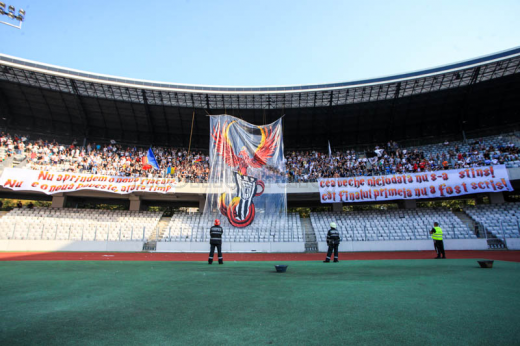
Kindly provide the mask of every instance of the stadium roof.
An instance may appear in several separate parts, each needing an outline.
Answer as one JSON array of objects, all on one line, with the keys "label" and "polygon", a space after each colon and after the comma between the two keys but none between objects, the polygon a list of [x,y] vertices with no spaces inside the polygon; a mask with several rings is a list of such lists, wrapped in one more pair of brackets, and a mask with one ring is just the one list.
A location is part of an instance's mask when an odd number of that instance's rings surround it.
[{"label": "stadium roof", "polygon": [[[173,84],[129,79],[90,73],[43,64],[0,54],[0,113],[5,120],[4,127],[22,130],[103,139],[113,138],[121,141],[186,146],[191,133],[194,148],[207,148],[209,133],[209,122],[202,117],[208,114],[231,114],[257,124],[269,123],[284,114],[286,146],[290,148],[313,148],[329,139],[337,146],[376,143],[390,139],[401,140],[454,134],[489,127],[505,126],[518,123],[520,55],[520,47],[506,51],[462,62],[416,72],[351,82],[294,86],[230,87]],[[446,122],[452,122],[452,128],[446,127]]]},{"label": "stadium roof", "polygon": [[[234,86],[215,86],[166,83],[125,78],[92,73],[45,64],[0,54],[0,63],[3,67],[0,77],[2,79],[60,91],[74,93],[73,87],[66,80],[71,78],[88,86],[99,83],[99,88],[93,87],[91,92],[83,90],[86,96],[94,96],[102,98],[115,98],[126,101],[143,102],[142,98],[122,93],[113,94],[106,87],[134,88],[148,91],[186,93],[196,96],[192,102],[191,97],[171,102],[167,98],[159,99],[152,94],[149,101],[164,103],[171,106],[184,106],[200,108],[222,108],[228,99],[230,108],[261,108],[268,106],[275,108],[307,107],[337,105],[352,102],[363,102],[384,99],[395,96],[395,88],[391,90],[391,85],[401,83],[400,96],[405,96],[467,85],[516,73],[520,62],[520,47],[513,49],[465,61],[419,71],[396,75],[357,81],[306,85],[246,87]],[[313,102],[300,102],[303,94],[312,94]],[[253,94],[263,95],[257,99],[252,99],[246,96]],[[418,78],[423,81],[422,85],[416,86]],[[237,95],[238,99],[234,100],[228,96]],[[266,101],[262,96],[271,96]],[[299,99],[298,103],[293,102],[295,97]],[[223,94],[224,98],[219,98],[217,94]],[[275,97],[285,93],[286,97]],[[439,74],[444,77],[439,80]],[[202,97],[198,94],[208,94]],[[315,97],[318,93],[322,97]]]}]

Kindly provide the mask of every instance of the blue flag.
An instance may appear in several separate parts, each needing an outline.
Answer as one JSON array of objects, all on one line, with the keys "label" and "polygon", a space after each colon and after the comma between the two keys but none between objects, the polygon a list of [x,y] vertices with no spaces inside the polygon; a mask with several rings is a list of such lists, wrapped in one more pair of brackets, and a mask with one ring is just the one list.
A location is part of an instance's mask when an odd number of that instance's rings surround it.
[{"label": "blue flag", "polygon": [[149,165],[150,165],[154,168],[158,170],[159,170],[159,167],[154,154],[151,148],[149,148],[147,155],[147,160]]}]

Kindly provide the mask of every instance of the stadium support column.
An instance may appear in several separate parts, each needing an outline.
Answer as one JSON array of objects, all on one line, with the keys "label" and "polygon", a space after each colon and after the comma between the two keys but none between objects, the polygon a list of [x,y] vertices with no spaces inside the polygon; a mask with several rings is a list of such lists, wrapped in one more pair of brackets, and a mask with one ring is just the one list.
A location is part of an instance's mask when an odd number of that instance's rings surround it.
[{"label": "stadium support column", "polygon": [[490,204],[502,204],[505,202],[503,192],[498,192],[496,193],[489,193],[489,198]]},{"label": "stadium support column", "polygon": [[54,195],[53,194],[51,207],[54,208],[64,208],[66,201],[66,197],[63,193],[59,193]]},{"label": "stadium support column", "polygon": [[129,210],[132,211],[140,211],[141,203],[140,196],[132,195],[129,196],[130,203]]},{"label": "stadium support column", "polygon": [[204,212],[206,200],[206,196],[205,195],[201,195],[199,198],[199,211],[200,213]]},{"label": "stadium support column", "polygon": [[333,203],[332,206],[332,211],[335,212],[342,212],[343,210],[343,203]]},{"label": "stadium support column", "polygon": [[416,209],[417,207],[417,201],[415,200],[402,200],[398,202],[398,205],[399,209]]}]

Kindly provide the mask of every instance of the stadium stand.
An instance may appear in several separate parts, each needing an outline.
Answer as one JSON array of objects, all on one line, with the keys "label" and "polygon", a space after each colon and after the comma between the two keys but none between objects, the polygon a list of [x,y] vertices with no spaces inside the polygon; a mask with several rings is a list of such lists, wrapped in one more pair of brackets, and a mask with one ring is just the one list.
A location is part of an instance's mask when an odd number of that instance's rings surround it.
[{"label": "stadium stand", "polygon": [[473,154],[475,150],[480,151],[486,151],[490,148],[494,148],[503,149],[508,146],[519,144],[518,138],[513,134],[506,134],[499,136],[491,136],[473,139],[468,139],[466,142],[460,141],[438,143],[411,147],[408,149],[417,149],[429,154],[429,156],[441,155],[444,153],[460,153],[458,152]]},{"label": "stadium stand", "polygon": [[[509,167],[520,166],[519,147],[520,140],[515,133],[499,136],[492,136],[464,141],[447,142],[403,148],[397,142],[389,141],[386,146],[376,146],[373,151],[359,153],[354,150],[333,153],[332,157],[316,151],[304,152],[286,152],[287,175],[289,182],[302,182],[315,181],[320,177],[333,177],[427,171],[454,168],[482,166],[493,164],[505,164]],[[60,144],[55,141],[33,140],[27,135],[13,135],[2,133],[0,137],[0,158],[12,166],[14,157],[27,159],[26,168],[126,176],[137,176],[164,175],[168,167],[176,168],[171,176],[185,182],[206,182],[209,172],[207,157],[200,152],[189,153],[183,149],[158,147],[153,148],[162,171],[153,173],[143,166],[142,158],[146,156],[147,149],[111,143],[103,144],[89,143],[84,147],[79,147],[75,141],[68,145]],[[0,239],[139,240],[154,238],[161,215],[157,213],[62,209],[15,209],[0,220]],[[324,241],[330,221],[336,221],[344,239],[350,241],[430,239],[427,233],[434,221],[439,221],[444,228],[447,239],[477,238],[471,229],[448,210],[434,209],[364,211],[344,213],[311,213],[311,220],[318,241]],[[300,219],[297,214],[288,214],[287,224],[282,225],[279,220],[258,214],[254,227],[250,227],[247,232],[230,226],[227,220],[222,219],[225,230],[224,240],[230,242],[302,242],[305,238]],[[208,242],[207,227],[213,222],[197,213],[180,213],[173,216],[167,227],[160,232],[160,241],[181,242]],[[509,216],[520,215],[517,206],[480,206],[465,209],[467,214],[497,237],[501,229],[500,222],[504,225],[506,237],[518,237],[518,216],[513,221]]]},{"label": "stadium stand", "polygon": [[514,133],[501,136],[493,136],[466,141],[448,142],[414,147],[400,148],[397,143],[392,141],[388,142],[386,148],[377,146],[372,150],[361,153],[351,150],[343,152],[335,152],[331,156],[314,151],[310,152],[291,152],[286,156],[289,182],[298,182],[315,181],[321,177],[337,177],[362,176],[389,174],[408,172],[437,171],[436,170],[485,166],[493,164],[505,164],[510,167],[519,167],[520,159],[518,145],[520,141]]},{"label": "stadium stand", "polygon": [[[520,167],[519,137],[513,133],[463,141],[449,142],[406,148],[400,148],[396,142],[391,141],[387,143],[386,148],[377,146],[372,150],[360,153],[355,150],[337,151],[331,155],[315,151],[305,152],[287,151],[286,156],[287,182],[312,182],[321,177],[339,177],[377,175],[410,172],[432,171],[453,168],[465,168],[498,164],[506,164],[509,168]],[[0,137],[0,159],[16,158],[19,163],[26,158],[26,164],[18,166],[36,170],[42,170],[102,174],[118,176],[169,176],[181,182],[206,182],[209,176],[208,157],[201,152],[192,152],[188,155],[187,150],[180,148],[155,147],[154,152],[161,168],[159,172],[151,170],[142,163],[148,149],[121,145],[112,143],[104,144],[89,143],[84,147],[78,147],[76,143],[67,145],[41,140],[31,141],[28,135],[21,136],[2,133]]]},{"label": "stadium stand", "polygon": [[[129,147],[113,143],[102,144],[90,143],[80,148],[75,140],[71,140],[71,144],[61,144],[55,141],[35,140],[30,140],[29,135],[19,136],[2,133],[0,137],[0,158],[5,159],[12,156],[21,157],[20,161],[26,158],[27,162],[26,168],[37,170],[42,170],[85,173],[140,177],[152,175],[156,176],[157,172],[153,172],[143,163],[143,158],[147,155],[148,148]],[[192,182],[206,182],[209,174],[208,157],[199,152],[192,152],[189,156],[187,150],[176,148],[154,147],[154,153],[160,167],[160,174],[164,176],[170,167],[170,176],[181,182],[187,181]]]},{"label": "stadium stand", "polygon": [[0,219],[0,239],[56,240],[79,240],[140,241],[148,238],[156,228],[161,217],[162,213],[158,212],[142,211],[138,212],[132,211],[116,211],[84,209],[16,208],[11,211]]},{"label": "stadium stand", "polygon": [[497,238],[520,238],[520,202],[509,203],[498,205],[479,205],[465,208],[465,212],[475,221],[484,227],[484,230],[490,233]]},{"label": "stadium stand", "polygon": [[515,134],[508,134],[501,136],[492,136],[475,139],[471,139],[465,142],[461,141],[452,142],[448,142],[419,146],[410,150],[417,150],[424,153],[427,160],[448,160],[449,168],[460,168],[461,166],[475,164],[485,166],[483,165],[510,163],[517,161],[519,159],[518,146],[520,142],[518,138]]},{"label": "stadium stand", "polygon": [[418,240],[430,239],[429,232],[436,220],[441,225],[446,239],[462,239],[477,238],[463,222],[447,209],[433,208],[421,208],[423,209],[405,210],[354,211],[342,213],[332,213],[328,212],[318,213],[311,213],[311,221],[318,241],[324,241],[331,222],[336,223],[344,241]]},{"label": "stadium stand", "polygon": [[[304,242],[304,236],[303,231],[298,213],[288,213],[285,224],[280,218],[258,215],[255,218],[255,227],[250,227],[246,230],[238,228],[232,227],[227,219],[221,217],[221,224],[224,229],[223,240],[227,242]],[[161,240],[161,241],[204,242],[209,242],[209,225],[212,225],[214,220],[199,213],[179,213],[174,215],[171,220]]]},{"label": "stadium stand", "polygon": [[[132,177],[169,177],[181,182],[203,183],[208,181],[209,115],[236,114],[246,121],[257,124],[272,122],[285,113],[283,129],[286,166],[286,182],[315,182],[318,178],[363,176],[415,172],[505,164],[514,175],[513,188],[517,189],[520,177],[520,138],[517,112],[520,58],[519,48],[449,66],[379,79],[352,82],[288,87],[269,87],[235,88],[139,82],[53,67],[0,54],[0,93],[5,104],[2,127],[6,132],[0,134],[0,170],[8,167]],[[171,244],[174,252],[176,245],[205,245],[209,226],[214,221],[199,214],[175,214],[170,220],[159,213],[61,209],[66,205],[91,205],[112,197],[104,192],[78,191],[49,196],[33,191],[15,191],[6,186],[1,188],[3,198],[52,200],[53,209],[15,209],[0,219],[0,239],[136,240],[151,243],[159,238],[163,243],[190,242],[194,244]],[[474,223],[446,209],[418,209],[360,211],[344,213],[312,213],[310,219],[300,220],[297,214],[290,214],[285,224],[259,211],[254,224],[246,230],[233,228],[223,217],[224,240],[240,248],[243,242],[282,242],[323,241],[331,220],[337,222],[345,240],[358,241],[421,239],[431,245],[428,231],[434,221],[440,221],[447,239],[468,239],[467,243],[485,243],[481,234],[475,242]],[[173,193],[129,194],[116,198],[133,211],[156,206],[172,208],[205,207],[204,186],[183,186]],[[498,218],[514,238],[514,221],[519,219],[506,205],[485,207],[479,206],[465,210],[476,222],[490,229],[485,235],[495,234]],[[288,193],[291,206],[317,206],[317,189],[315,184],[292,185],[299,191]],[[151,143],[160,168],[157,172],[149,168],[143,159]],[[488,194],[490,203],[501,203],[512,198],[509,192]],[[402,208],[416,208],[415,202],[399,204]],[[331,210],[342,210],[342,203],[334,203]],[[485,199],[482,194],[468,198]],[[455,141],[467,135],[472,139]],[[328,141],[332,146],[331,154],[326,146]],[[135,241],[121,245],[138,245]]]}]

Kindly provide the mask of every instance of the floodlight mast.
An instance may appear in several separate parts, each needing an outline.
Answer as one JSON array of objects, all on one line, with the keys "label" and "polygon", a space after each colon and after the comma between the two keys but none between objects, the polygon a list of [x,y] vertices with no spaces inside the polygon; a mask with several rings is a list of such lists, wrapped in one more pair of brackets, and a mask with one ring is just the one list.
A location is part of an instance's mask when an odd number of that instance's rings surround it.
[{"label": "floodlight mast", "polygon": [[19,29],[21,29],[22,25],[22,23],[25,19],[26,11],[22,9],[19,10],[17,15],[14,6],[10,5],[7,8],[5,3],[4,2],[0,2],[0,16],[3,15],[8,16],[10,19],[18,21],[19,24],[17,25],[4,21],[0,20],[0,23]]}]

